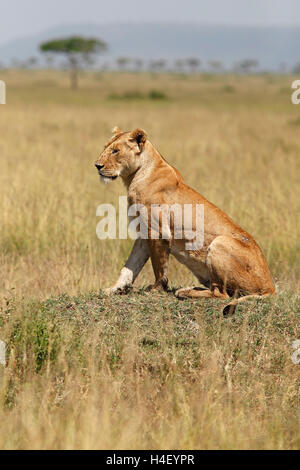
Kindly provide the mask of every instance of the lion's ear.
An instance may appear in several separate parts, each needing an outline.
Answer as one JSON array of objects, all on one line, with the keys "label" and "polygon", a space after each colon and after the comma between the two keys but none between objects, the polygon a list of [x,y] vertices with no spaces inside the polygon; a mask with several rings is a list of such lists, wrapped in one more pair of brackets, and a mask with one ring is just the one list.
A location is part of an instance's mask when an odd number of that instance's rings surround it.
[{"label": "lion's ear", "polygon": [[117,126],[112,129],[112,133],[115,135],[122,133],[122,130]]},{"label": "lion's ear", "polygon": [[130,141],[135,141],[139,147],[142,152],[142,150],[143,148],[147,138],[147,135],[145,131],[141,129],[136,129],[131,132],[129,137]]}]

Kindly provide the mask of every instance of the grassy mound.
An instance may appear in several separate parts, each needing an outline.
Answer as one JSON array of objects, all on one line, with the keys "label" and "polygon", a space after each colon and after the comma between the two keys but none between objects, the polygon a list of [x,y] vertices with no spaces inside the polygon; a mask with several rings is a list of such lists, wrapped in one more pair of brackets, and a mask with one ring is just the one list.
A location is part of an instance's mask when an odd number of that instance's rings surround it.
[{"label": "grassy mound", "polygon": [[1,330],[7,345],[7,366],[1,373],[0,448],[205,448],[259,448],[299,448],[299,366],[292,363],[291,341],[300,338],[300,300],[284,295],[272,300],[253,301],[240,307],[234,317],[225,320],[220,313],[223,302],[209,300],[192,302],[176,300],[171,294],[148,293],[140,290],[125,296],[106,297],[100,293],[74,297],[62,296],[39,302],[22,302],[12,299],[3,304],[1,312]]}]

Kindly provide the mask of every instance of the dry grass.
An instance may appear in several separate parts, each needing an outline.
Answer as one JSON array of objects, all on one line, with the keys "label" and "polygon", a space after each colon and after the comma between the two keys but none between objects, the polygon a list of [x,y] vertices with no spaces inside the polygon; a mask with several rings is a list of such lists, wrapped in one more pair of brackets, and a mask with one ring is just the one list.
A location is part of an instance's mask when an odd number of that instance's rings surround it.
[{"label": "dry grass", "polygon": [[[7,105],[0,107],[1,140],[0,203],[0,293],[2,301],[0,320],[0,338],[9,344],[9,362],[6,370],[1,369],[0,447],[5,448],[183,448],[299,448],[299,366],[292,364],[290,342],[299,338],[300,236],[299,216],[300,206],[299,182],[300,160],[299,108],[290,104],[290,77],[194,77],[112,74],[84,75],[78,94],[68,90],[67,76],[54,72],[10,72],[0,74],[7,84]],[[115,124],[126,129],[143,127],[164,156],[182,172],[187,182],[227,212],[258,240],[268,259],[279,293],[278,299],[243,306],[233,321],[220,318],[218,304],[209,301],[177,303],[170,295],[152,297],[142,292],[112,301],[86,292],[97,292],[114,281],[130,249],[131,241],[99,241],[96,237],[96,206],[102,202],[116,202],[125,191],[120,181],[105,187],[100,185],[93,164]],[[193,276],[173,261],[169,276],[172,287],[194,283]],[[142,286],[152,281],[152,269],[148,265],[136,284]],[[168,97],[163,100],[149,100],[151,90],[161,91]],[[59,297],[65,292],[72,298]]]}]

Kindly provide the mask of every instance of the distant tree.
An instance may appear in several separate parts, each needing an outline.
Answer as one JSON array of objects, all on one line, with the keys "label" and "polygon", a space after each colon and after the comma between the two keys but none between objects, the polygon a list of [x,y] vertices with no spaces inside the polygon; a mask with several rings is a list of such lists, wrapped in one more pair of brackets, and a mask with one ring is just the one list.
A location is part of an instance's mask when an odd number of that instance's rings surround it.
[{"label": "distant tree", "polygon": [[84,64],[90,64],[90,62],[92,55],[99,53],[107,49],[106,43],[101,40],[93,38],[85,38],[77,36],[66,38],[58,39],[47,42],[40,45],[40,50],[44,53],[50,53],[63,55],[67,60],[67,64],[70,71],[71,87],[73,89],[78,89],[78,72]]},{"label": "distant tree", "polygon": [[199,67],[201,63],[201,61],[197,58],[196,58],[190,57],[192,58],[187,58],[185,61],[186,64],[190,70],[191,73],[195,73]]},{"label": "distant tree", "polygon": [[136,72],[137,71],[141,71],[143,67],[144,63],[142,59],[138,58],[134,60],[134,64]]},{"label": "distant tree", "polygon": [[288,66],[286,62],[281,62],[278,67],[278,72],[281,74],[286,74],[288,71]]},{"label": "distant tree", "polygon": [[27,67],[32,68],[36,67],[38,63],[38,61],[37,57],[31,56],[33,57],[30,57],[27,61]]},{"label": "distant tree", "polygon": [[209,68],[212,73],[220,73],[224,70],[222,62],[218,60],[212,60],[208,62]]},{"label": "distant tree", "polygon": [[125,71],[129,64],[130,64],[131,60],[129,58],[125,57],[121,57],[117,58],[116,62],[120,71]]},{"label": "distant tree", "polygon": [[161,72],[162,71],[166,68],[167,61],[164,59],[159,59],[157,60],[155,65],[156,65],[157,70]]},{"label": "distant tree", "polygon": [[20,61],[19,64],[19,68],[23,69],[27,69],[29,66],[28,62],[25,60],[24,61]]},{"label": "distant tree", "polygon": [[53,67],[55,61],[55,57],[53,53],[46,53],[45,55],[46,65],[47,63],[47,68],[49,69]]},{"label": "distant tree", "polygon": [[163,59],[159,59],[155,60],[151,60],[149,65],[151,70],[154,72],[160,72],[165,69],[166,65],[166,61]]},{"label": "distant tree", "polygon": [[176,59],[174,64],[175,66],[175,68],[178,73],[182,73],[184,70],[185,63],[184,60],[180,59]]},{"label": "distant tree", "polygon": [[292,70],[292,73],[296,74],[300,74],[300,62],[296,64],[295,65]]},{"label": "distant tree", "polygon": [[243,74],[249,74],[251,73],[258,67],[259,63],[256,59],[245,59],[237,63],[236,70],[239,72]]}]

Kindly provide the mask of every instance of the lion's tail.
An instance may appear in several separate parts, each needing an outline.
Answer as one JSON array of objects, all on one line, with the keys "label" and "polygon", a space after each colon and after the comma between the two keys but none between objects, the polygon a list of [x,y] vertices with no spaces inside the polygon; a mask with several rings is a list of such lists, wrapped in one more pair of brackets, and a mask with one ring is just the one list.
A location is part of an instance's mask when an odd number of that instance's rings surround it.
[{"label": "lion's tail", "polygon": [[230,302],[224,307],[223,311],[223,315],[226,316],[230,316],[234,314],[237,305],[251,299],[260,299],[268,297],[274,294],[272,293],[268,293],[264,294],[253,294],[244,296],[234,300]]}]

